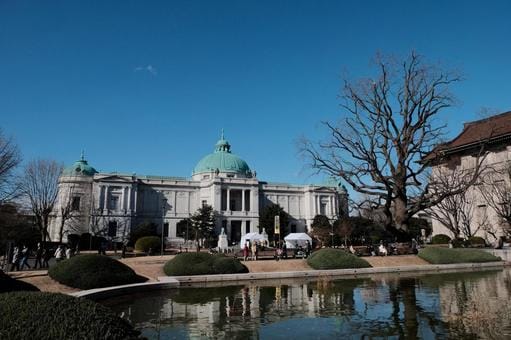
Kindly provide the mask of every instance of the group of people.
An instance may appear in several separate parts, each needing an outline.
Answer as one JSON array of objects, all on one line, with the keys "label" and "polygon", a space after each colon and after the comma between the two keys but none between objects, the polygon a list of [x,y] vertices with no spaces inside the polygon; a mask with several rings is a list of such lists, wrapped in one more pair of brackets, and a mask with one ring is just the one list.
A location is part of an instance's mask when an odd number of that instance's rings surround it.
[{"label": "group of people", "polygon": [[243,253],[244,261],[248,261],[249,257],[253,260],[257,260],[257,258],[259,250],[259,244],[255,241],[251,242],[247,240],[243,248]]},{"label": "group of people", "polygon": [[[367,253],[373,256],[379,255],[380,256],[394,255],[398,255],[398,251],[397,242],[390,243],[386,246],[382,240],[379,245],[376,249],[371,243],[366,246]],[[417,254],[419,250],[420,246],[415,238],[413,238],[410,244],[411,250],[413,254]],[[349,247],[350,254],[351,253],[358,256],[361,255],[351,244]]]},{"label": "group of people", "polygon": [[34,252],[34,262],[33,267],[29,264],[29,259],[32,255],[32,251],[27,245],[15,246],[12,251],[11,264],[10,271],[22,271],[26,267],[29,269],[40,269],[49,268],[49,260],[53,257],[55,257],[57,262],[71,258],[75,253],[75,249],[64,245],[59,245],[54,253],[50,248],[44,247],[39,242]]}]

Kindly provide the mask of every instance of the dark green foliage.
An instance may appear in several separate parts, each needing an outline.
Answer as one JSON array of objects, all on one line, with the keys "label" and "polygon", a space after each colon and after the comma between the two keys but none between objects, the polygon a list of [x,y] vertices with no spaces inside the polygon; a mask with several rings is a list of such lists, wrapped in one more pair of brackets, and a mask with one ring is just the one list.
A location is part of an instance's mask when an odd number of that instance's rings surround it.
[{"label": "dark green foliage", "polygon": [[329,245],[331,242],[333,229],[329,219],[323,215],[316,215],[313,220],[311,227],[312,227],[312,233],[313,237],[320,241],[322,245]]},{"label": "dark green foliage", "polygon": [[459,248],[455,249],[439,247],[428,247],[420,250],[418,256],[432,264],[441,264],[464,263],[470,263],[491,262],[500,261],[502,259],[482,250],[470,249],[461,249]]},{"label": "dark green foliage", "polygon": [[239,260],[225,256],[220,254],[216,255],[212,255],[208,253],[192,252],[194,253],[182,253],[177,255],[166,263],[164,267],[165,275],[172,276],[198,275],[219,274],[248,273],[248,270]]},{"label": "dark green foliage", "polygon": [[462,238],[456,238],[451,240],[451,243],[454,248],[459,248],[468,247],[469,245],[469,243],[465,240]]},{"label": "dark green foliage", "polygon": [[339,249],[324,248],[315,252],[307,259],[307,263],[314,269],[338,269],[361,268],[367,268],[372,266],[365,260],[347,252]]},{"label": "dark green foliage", "polygon": [[17,207],[12,204],[7,203],[3,204],[0,204],[0,254],[4,254],[8,246],[8,241],[11,241],[19,245],[24,244],[33,249],[40,240],[40,232],[27,217],[19,213]]},{"label": "dark green foliage", "polygon": [[370,243],[376,243],[382,240],[393,240],[393,235],[389,232],[380,224],[370,219],[364,217],[358,216],[350,217],[352,227],[351,238],[353,243],[360,245]]},{"label": "dark green foliage", "polygon": [[475,236],[473,236],[469,238],[468,243],[472,246],[480,246],[484,247],[486,244],[485,240],[481,237]]},{"label": "dark green foliage", "polygon": [[59,282],[68,286],[83,289],[89,289],[136,283],[146,281],[147,279],[137,275],[131,268],[120,262],[107,256],[94,254],[89,254],[85,255],[80,255],[61,262],[51,267],[48,273],[50,277]]},{"label": "dark green foliage", "polygon": [[211,205],[205,205],[198,209],[197,212],[192,215],[190,219],[192,229],[192,233],[196,241],[200,239],[205,239],[209,244],[215,235],[214,233],[215,225],[215,217],[216,213]]},{"label": "dark green foliage", "polygon": [[148,236],[159,236],[158,230],[158,226],[155,224],[151,222],[146,221],[135,227],[131,230],[130,237],[130,245],[133,246],[137,240],[143,237]]},{"label": "dark green foliage", "polygon": [[274,241],[274,226],[275,216],[280,215],[280,235],[282,240],[288,233],[289,216],[280,205],[276,204],[271,204],[261,209],[260,214],[259,222],[260,232],[264,229],[268,235],[269,241]]},{"label": "dark green foliage", "polygon": [[132,328],[129,322],[118,317],[106,307],[92,301],[62,294],[35,292],[16,292],[0,294],[0,339],[7,339],[132,339],[137,339],[140,333]]},{"label": "dark green foliage", "polygon": [[410,218],[408,226],[408,232],[411,238],[415,238],[417,240],[421,239],[422,235],[421,229],[425,230],[426,237],[430,235],[432,231],[432,227],[428,221],[422,218],[416,218],[412,217],[414,218]]},{"label": "dark green foliage", "polygon": [[99,249],[99,248],[102,243],[107,241],[106,238],[99,236],[92,235],[89,233],[84,233],[80,235],[79,245],[79,249],[84,250],[95,250]]},{"label": "dark green foliage", "polygon": [[451,239],[448,235],[442,234],[437,234],[432,237],[431,242],[433,244],[448,244],[451,240]]},{"label": "dark green foliage", "polygon": [[14,279],[0,270],[0,293],[2,293],[14,291],[39,291],[39,289],[31,284],[27,283],[23,281]]},{"label": "dark green foliage", "polygon": [[160,251],[161,245],[161,238],[157,236],[145,236],[137,240],[134,247],[136,251],[149,252],[150,248],[153,251]]}]

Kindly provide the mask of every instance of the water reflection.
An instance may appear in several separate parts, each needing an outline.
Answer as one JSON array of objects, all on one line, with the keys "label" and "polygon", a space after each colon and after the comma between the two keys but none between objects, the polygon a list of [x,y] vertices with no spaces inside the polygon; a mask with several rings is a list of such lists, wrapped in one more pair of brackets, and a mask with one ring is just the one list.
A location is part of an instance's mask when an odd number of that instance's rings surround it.
[{"label": "water reflection", "polygon": [[511,309],[507,302],[510,298],[511,270],[506,269],[502,271],[489,271],[407,277],[397,275],[375,276],[371,278],[355,279],[304,281],[293,280],[270,283],[254,282],[242,285],[199,288],[186,288],[152,292],[112,299],[104,302],[120,315],[128,319],[149,338],[283,338],[293,337],[310,338],[344,337],[358,339],[385,338],[413,339],[444,338],[477,338],[500,339],[511,336]]}]

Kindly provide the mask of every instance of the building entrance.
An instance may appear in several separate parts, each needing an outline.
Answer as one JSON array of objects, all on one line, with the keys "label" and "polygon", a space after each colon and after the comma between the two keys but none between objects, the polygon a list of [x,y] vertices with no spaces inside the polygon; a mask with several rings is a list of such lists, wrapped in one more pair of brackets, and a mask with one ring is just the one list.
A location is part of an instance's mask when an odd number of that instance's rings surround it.
[{"label": "building entrance", "polygon": [[241,236],[241,229],[242,221],[231,221],[231,242],[233,242],[237,244],[240,242]]}]

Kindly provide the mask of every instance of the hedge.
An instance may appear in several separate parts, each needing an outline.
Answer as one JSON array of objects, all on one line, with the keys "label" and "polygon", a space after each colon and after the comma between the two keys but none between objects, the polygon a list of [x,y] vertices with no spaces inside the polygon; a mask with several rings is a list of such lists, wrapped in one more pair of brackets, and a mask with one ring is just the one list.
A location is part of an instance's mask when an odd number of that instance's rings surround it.
[{"label": "hedge", "polygon": [[131,268],[120,262],[107,256],[95,254],[89,254],[76,256],[58,263],[49,269],[48,273],[51,278],[65,285],[81,289],[89,289],[136,283],[146,281],[147,279],[136,274]]},{"label": "hedge", "polygon": [[14,291],[39,291],[39,289],[31,284],[23,281],[14,279],[0,270],[0,293],[2,293]]},{"label": "hedge", "polygon": [[136,251],[149,252],[150,248],[153,252],[157,251],[160,251],[161,245],[161,241],[160,237],[156,236],[146,236],[139,238],[136,242],[134,247]]},{"label": "hedge", "polygon": [[337,249],[325,248],[312,253],[312,255],[307,259],[307,263],[314,269],[338,269],[361,268],[367,268],[372,266],[365,260],[345,251]]},{"label": "hedge", "polygon": [[477,236],[473,236],[468,239],[469,244],[473,246],[483,246],[483,248],[486,244],[486,241],[481,237]]},{"label": "hedge", "polygon": [[140,332],[135,330],[129,322],[117,316],[106,307],[92,301],[61,294],[37,292],[14,292],[10,293],[0,294],[0,339],[7,339],[132,339],[139,339]]},{"label": "hedge", "polygon": [[502,259],[482,250],[470,249],[454,248],[427,247],[420,250],[418,256],[423,259],[432,264],[442,264],[465,263],[473,263],[490,262],[501,261]]},{"label": "hedge", "polygon": [[451,241],[451,237],[447,236],[449,235],[441,234],[437,234],[432,237],[431,242],[433,244],[447,244]]},{"label": "hedge", "polygon": [[219,254],[214,255],[207,253],[191,252],[189,253],[182,253],[177,255],[172,259],[167,262],[164,266],[164,271],[166,275],[171,276],[202,275],[217,274],[248,273],[248,269],[239,260]]}]

